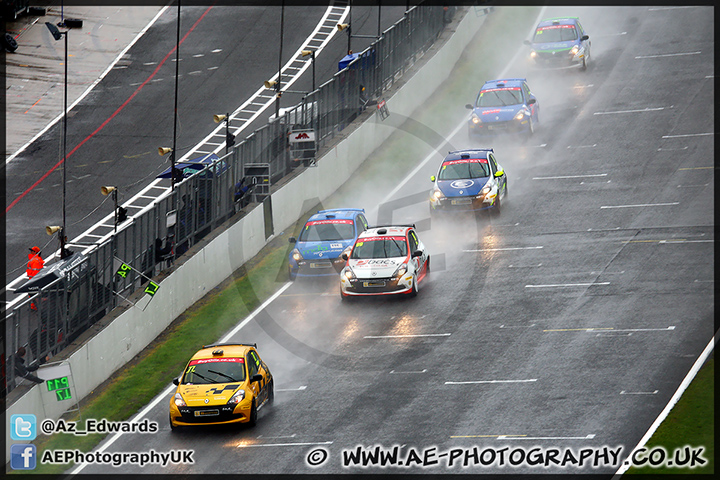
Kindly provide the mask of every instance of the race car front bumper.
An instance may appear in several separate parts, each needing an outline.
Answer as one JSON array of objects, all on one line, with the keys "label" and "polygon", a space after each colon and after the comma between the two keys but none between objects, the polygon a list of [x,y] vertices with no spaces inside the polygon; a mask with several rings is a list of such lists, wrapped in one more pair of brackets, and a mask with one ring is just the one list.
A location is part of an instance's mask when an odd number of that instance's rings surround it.
[{"label": "race car front bumper", "polygon": [[170,420],[173,426],[219,425],[241,423],[247,423],[250,419],[252,400],[251,396],[247,398],[236,405],[226,405],[228,404],[210,406],[192,407],[187,406],[179,407],[171,400],[170,409]]},{"label": "race car front bumper", "polygon": [[297,261],[293,260],[289,261],[289,268],[291,276],[304,277],[337,276],[345,265],[346,261],[339,257],[335,258],[311,259],[305,259]]},{"label": "race car front bumper", "polygon": [[475,212],[492,208],[496,205],[497,194],[494,188],[490,193],[484,196],[480,195],[472,197],[445,197],[438,199],[431,197],[430,204],[431,213],[441,212],[445,213],[460,212]]},{"label": "race car front bumper", "polygon": [[353,279],[348,279],[341,275],[341,294],[348,296],[392,295],[393,294],[406,294],[412,291],[413,276],[405,274],[400,278],[379,278],[365,279],[361,278]]},{"label": "race car front bumper", "polygon": [[512,135],[517,134],[527,133],[530,129],[529,119],[527,117],[520,121],[514,120],[503,122],[493,122],[473,123],[472,120],[468,121],[468,135],[477,137],[496,136],[508,134]]}]

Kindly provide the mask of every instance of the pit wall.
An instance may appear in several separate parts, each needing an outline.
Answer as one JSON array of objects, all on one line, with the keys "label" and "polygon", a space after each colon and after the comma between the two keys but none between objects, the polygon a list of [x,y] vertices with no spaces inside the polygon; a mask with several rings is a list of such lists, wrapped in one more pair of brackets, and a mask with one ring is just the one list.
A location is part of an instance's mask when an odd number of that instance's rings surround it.
[{"label": "pit wall", "polygon": [[[215,238],[161,281],[160,288],[144,310],[137,307],[113,312],[117,317],[70,356],[67,361],[70,365],[75,386],[73,398],[83,398],[141,351],[153,340],[176,318],[260,251],[266,243],[263,209],[260,205]],[[274,232],[279,232],[289,227],[303,215],[303,200],[316,198],[322,201],[334,193],[393,132],[392,128],[385,127],[376,115],[372,115],[317,162],[317,167],[309,168],[271,195]],[[447,78],[466,47],[484,23],[486,15],[479,16],[470,7],[453,33],[418,72],[403,84],[386,103],[391,115],[410,117],[416,108],[424,103]],[[12,414],[35,414],[39,422],[46,418],[57,419],[73,404],[69,401],[58,402],[44,384],[34,386],[18,400],[7,408],[6,451],[6,462],[9,462],[11,443],[9,421]],[[434,47],[425,56],[432,55]],[[42,377],[42,369],[37,373]]]}]

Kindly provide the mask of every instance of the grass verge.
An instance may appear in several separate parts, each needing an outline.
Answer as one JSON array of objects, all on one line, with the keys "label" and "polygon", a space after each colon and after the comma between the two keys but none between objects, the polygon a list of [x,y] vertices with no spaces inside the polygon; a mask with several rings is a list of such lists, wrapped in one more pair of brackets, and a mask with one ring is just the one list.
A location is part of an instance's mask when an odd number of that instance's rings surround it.
[{"label": "grass verge", "polygon": [[[693,449],[704,447],[702,457],[707,460],[707,464],[690,469],[677,466],[654,468],[648,465],[641,467],[632,467],[625,473],[630,474],[714,474],[714,354],[708,360],[700,370],[678,402],[650,439],[645,447],[648,452],[640,457],[644,460],[655,447],[663,447],[669,456],[674,456],[674,452],[678,450],[678,459],[684,463],[687,456],[686,447]],[[677,463],[673,457],[673,464]]]}]

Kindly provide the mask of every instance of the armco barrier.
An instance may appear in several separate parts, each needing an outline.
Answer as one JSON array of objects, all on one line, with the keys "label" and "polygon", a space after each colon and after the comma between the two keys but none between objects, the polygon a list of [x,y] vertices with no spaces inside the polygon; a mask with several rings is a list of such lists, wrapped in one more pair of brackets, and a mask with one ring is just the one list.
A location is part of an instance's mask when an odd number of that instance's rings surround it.
[{"label": "armco barrier", "polygon": [[[66,360],[71,364],[78,400],[84,397],[142,350],[176,318],[258,252],[266,244],[263,209],[262,204],[216,237],[161,281],[161,287],[145,310],[129,307],[120,313],[116,312],[117,317],[88,340]],[[287,184],[272,194],[273,219],[276,233],[286,229],[302,215],[303,200],[317,198],[321,201],[338,189],[375,149],[381,145],[392,133],[392,129],[381,125],[374,114],[321,158],[317,167],[307,169]],[[478,17],[470,11],[459,23],[456,30],[419,71],[402,86],[387,102],[391,113],[408,117],[445,81],[465,48],[485,21],[485,16]],[[65,412],[58,402],[43,405],[40,394],[45,385],[36,385],[6,409],[6,417],[16,414],[35,414],[38,419],[57,419]],[[11,439],[6,429],[6,462],[9,458]]]}]

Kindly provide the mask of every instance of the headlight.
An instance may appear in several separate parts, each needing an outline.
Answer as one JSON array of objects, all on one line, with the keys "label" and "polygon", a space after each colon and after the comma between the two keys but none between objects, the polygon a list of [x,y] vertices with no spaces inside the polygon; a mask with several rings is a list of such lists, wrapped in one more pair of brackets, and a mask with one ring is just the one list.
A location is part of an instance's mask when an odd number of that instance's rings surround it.
[{"label": "headlight", "polygon": [[174,402],[177,407],[183,407],[187,406],[183,398],[180,393],[176,393],[174,397]]},{"label": "headlight", "polygon": [[401,264],[396,270],[393,275],[393,277],[398,278],[399,278],[404,275],[407,271],[407,265],[405,264]]},{"label": "headlight", "polygon": [[482,188],[480,193],[483,195],[486,195],[491,192],[492,188],[491,186],[486,186]]},{"label": "headlight", "polygon": [[299,261],[303,259],[303,258],[301,254],[297,248],[292,250],[292,257],[295,261]]},{"label": "headlight", "polygon": [[474,124],[482,123],[481,122],[481,121],[477,114],[473,113],[471,116],[471,119]]},{"label": "headlight", "polygon": [[517,113],[514,117],[515,120],[522,120],[525,116],[529,114],[530,113],[525,110],[521,110],[517,112]]},{"label": "headlight", "polygon": [[436,188],[433,193],[433,197],[438,200],[443,199],[444,197],[444,195],[440,189]]},{"label": "headlight", "polygon": [[578,46],[580,45],[575,45],[571,48],[570,53],[572,55],[576,55],[578,52],[580,47]]},{"label": "headlight", "polygon": [[350,267],[346,266],[343,270],[341,274],[346,278],[349,280],[356,279],[356,277],[354,273]]},{"label": "headlight", "polygon": [[537,57],[537,53],[533,50],[531,50],[530,54],[530,58],[535,59]]},{"label": "headlight", "polygon": [[235,405],[242,401],[245,397],[245,393],[244,389],[240,389],[228,400],[227,404],[230,405]]}]

